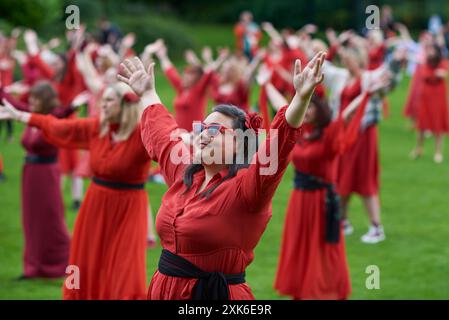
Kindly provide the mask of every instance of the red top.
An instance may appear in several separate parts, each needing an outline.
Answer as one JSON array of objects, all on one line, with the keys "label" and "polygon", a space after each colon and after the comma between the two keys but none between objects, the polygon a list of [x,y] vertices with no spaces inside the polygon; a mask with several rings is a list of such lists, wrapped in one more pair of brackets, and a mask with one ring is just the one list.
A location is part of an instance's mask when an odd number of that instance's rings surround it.
[{"label": "red top", "polygon": [[136,184],[142,183],[146,181],[150,164],[150,159],[142,143],[140,136],[140,126],[137,127],[126,141],[114,142],[110,134],[100,137],[100,123],[98,118],[76,119],[61,120],[49,115],[42,115],[33,113],[30,118],[29,125],[38,127],[42,130],[47,141],[61,148],[78,149],[85,149],[90,151],[90,164],[94,176],[109,181]]},{"label": "red top", "polygon": [[207,105],[207,92],[208,86],[211,82],[212,76],[212,72],[205,73],[193,87],[186,89],[182,87],[181,77],[175,67],[168,68],[165,73],[170,82],[177,92],[174,102],[175,118],[177,123],[180,128],[190,131],[192,130],[192,125],[193,121],[202,121],[205,117],[205,112]]},{"label": "red top", "polygon": [[[183,175],[187,164],[175,164],[170,158],[171,150],[183,151],[185,161],[190,162],[190,152],[181,139],[170,141],[170,133],[177,129],[176,122],[163,105],[157,104],[147,108],[142,115],[142,140],[149,153],[157,160],[169,188],[163,198],[156,220],[156,226],[163,248],[182,256],[207,272],[242,273],[254,258],[253,252],[271,216],[271,201],[289,161],[289,156],[301,131],[288,125],[285,119],[285,107],[281,108],[272,122],[271,128],[278,130],[262,144],[254,158],[255,162],[247,168],[239,170],[236,176],[222,183],[211,195],[209,199],[200,198],[196,192],[204,180],[205,174],[203,169],[194,175],[192,188],[184,194],[186,187],[183,182]],[[261,175],[259,170],[269,167],[258,162],[261,155],[265,155],[276,135],[278,143],[277,167],[273,164],[271,174]],[[187,280],[178,278],[170,282],[170,287],[152,288],[156,291],[149,295],[159,297],[159,291],[166,298],[171,297],[169,291],[177,289],[176,281],[182,282]],[[216,175],[208,184],[206,190],[217,183],[226,173],[225,169]],[[160,284],[159,277],[166,277],[157,272],[152,280]]]},{"label": "red top", "polygon": [[334,182],[334,176],[333,163],[337,155],[342,154],[345,148],[344,141],[344,121],[340,118],[335,121],[331,122],[323,131],[320,137],[312,140],[305,139],[304,135],[313,132],[313,126],[309,125],[302,126],[303,131],[303,135],[298,141],[292,153],[292,159],[295,169],[303,173],[312,175],[320,178],[328,182]]},{"label": "red top", "polygon": [[368,53],[369,61],[367,70],[374,70],[381,66],[384,60],[384,59],[386,48],[384,44],[382,44],[378,46],[370,49]]},{"label": "red top", "polygon": [[13,76],[15,64],[15,60],[12,58],[8,56],[2,56],[4,57],[0,57],[0,85],[4,87],[9,85],[13,83]]},{"label": "red top", "polygon": [[242,80],[238,81],[234,88],[230,93],[226,93],[220,92],[220,86],[218,76],[214,76],[213,80],[212,93],[212,99],[218,104],[231,104],[236,106],[242,109],[247,112],[249,111],[249,89]]}]

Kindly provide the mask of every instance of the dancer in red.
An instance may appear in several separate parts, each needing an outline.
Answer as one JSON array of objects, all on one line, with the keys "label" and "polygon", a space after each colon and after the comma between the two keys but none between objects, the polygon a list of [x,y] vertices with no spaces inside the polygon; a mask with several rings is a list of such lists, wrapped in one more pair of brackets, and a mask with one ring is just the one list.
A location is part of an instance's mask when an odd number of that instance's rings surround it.
[{"label": "dancer in red", "polygon": [[231,104],[237,106],[248,113],[250,107],[249,103],[250,93],[250,87],[254,77],[257,67],[265,55],[265,50],[259,50],[249,65],[244,59],[239,59],[236,57],[232,57],[224,62],[219,74],[215,74],[212,89],[212,98],[216,104]]},{"label": "dancer in red", "polygon": [[[157,218],[156,225],[163,248],[158,270],[153,276],[148,293],[148,299],[254,299],[253,295],[244,278],[245,269],[254,259],[254,250],[271,216],[271,200],[289,161],[289,156],[300,133],[299,128],[315,86],[322,81],[321,68],[325,53],[319,53],[301,73],[298,60],[294,76],[294,82],[297,93],[290,104],[280,109],[272,123],[270,134],[254,156],[248,153],[248,147],[243,146],[244,155],[235,153],[234,142],[240,132],[260,128],[262,124],[260,117],[246,114],[234,106],[220,105],[201,123],[195,124],[195,132],[193,160],[199,160],[193,164],[189,149],[180,138],[175,141],[169,139],[170,135],[177,130],[176,122],[161,103],[154,87],[154,74],[146,75],[142,64],[137,63],[127,68],[125,77],[120,76],[121,80],[127,83],[140,95],[147,91],[149,105],[144,112],[142,120],[142,138],[149,153],[157,159],[169,188],[163,199]],[[230,163],[217,156],[220,151],[222,155],[229,152],[244,161],[241,165],[231,158]],[[266,157],[268,150],[277,157],[263,166],[260,157]]]},{"label": "dancer in red", "polygon": [[204,118],[207,105],[207,99],[208,89],[212,81],[213,72],[220,66],[226,57],[226,54],[222,55],[215,63],[204,68],[200,65],[190,65],[186,68],[182,77],[181,77],[169,58],[167,54],[167,49],[163,41],[156,53],[160,61],[163,70],[166,76],[177,93],[174,102],[175,118],[179,128],[186,130],[190,133],[193,121],[200,121]]},{"label": "dancer in red", "polygon": [[[346,131],[350,132],[346,126],[353,113],[360,107],[366,106],[369,97],[367,93],[363,93],[355,99],[340,117],[331,122],[331,111],[324,98],[317,95],[313,96],[302,126],[302,133],[293,150],[292,157],[295,170],[294,188],[290,198],[285,221],[278,269],[274,286],[281,294],[290,296],[296,299],[345,299],[349,296],[351,289],[343,233],[340,222],[338,198],[334,189],[335,178],[333,172],[334,159],[348,148],[348,141]],[[285,98],[276,90],[271,83],[266,84],[268,96],[274,106],[282,106],[285,102]],[[355,118],[350,122],[350,126],[355,126],[354,130],[358,130],[364,110],[360,110]],[[384,83],[370,85],[371,92]]]},{"label": "dancer in red", "polygon": [[[24,235],[23,273],[20,279],[37,278],[35,277],[55,278],[65,276],[69,256],[70,240],[64,217],[64,211],[63,200],[60,188],[60,170],[57,161],[58,149],[46,140],[41,130],[27,126],[22,137],[22,144],[26,151],[25,162],[22,175],[22,220]],[[61,107],[55,91],[48,81],[40,81],[31,88],[29,98],[29,105],[16,100],[8,94],[0,90],[0,98],[3,98],[4,103],[11,103],[20,110],[31,111],[42,116],[46,114],[51,114],[58,117],[66,117],[74,110],[69,107]]]},{"label": "dancer in red", "polygon": [[236,48],[238,53],[243,53],[247,58],[251,60],[255,55],[258,49],[258,45],[261,38],[262,38],[262,34],[257,24],[253,21],[253,17],[252,13],[248,11],[245,11],[241,13],[239,22],[235,25],[234,29],[234,33],[236,38]]},{"label": "dancer in red", "polygon": [[417,95],[416,107],[417,113],[417,144],[415,150],[411,153],[414,158],[421,156],[423,152],[424,136],[425,131],[431,131],[435,138],[435,148],[434,161],[440,164],[443,160],[443,136],[449,133],[449,111],[446,79],[448,74],[449,65],[447,60],[443,59],[440,47],[436,44],[430,44],[425,47],[427,62],[418,66],[416,72],[419,76],[416,81],[420,81],[418,85],[420,89]]},{"label": "dancer in red", "polygon": [[100,118],[59,120],[51,116],[32,114],[18,111],[10,106],[2,109],[1,113],[41,129],[45,138],[51,143],[59,147],[90,150],[92,169],[94,176],[78,214],[74,229],[69,264],[79,267],[79,288],[64,285],[63,299],[145,299],[146,283],[146,247],[148,198],[143,186],[148,174],[150,159],[142,143],[139,123],[140,115],[139,98],[123,84],[117,84],[106,89],[103,98],[102,113]]}]

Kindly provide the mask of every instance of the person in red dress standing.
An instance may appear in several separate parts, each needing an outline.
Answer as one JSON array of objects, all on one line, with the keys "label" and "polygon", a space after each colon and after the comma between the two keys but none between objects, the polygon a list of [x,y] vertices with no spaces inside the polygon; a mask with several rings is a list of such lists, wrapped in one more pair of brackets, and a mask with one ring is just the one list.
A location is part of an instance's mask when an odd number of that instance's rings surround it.
[{"label": "person in red dress standing", "polygon": [[[237,107],[229,105],[220,105],[201,123],[194,124],[193,153],[180,138],[170,140],[170,135],[178,129],[176,122],[161,103],[154,86],[153,65],[147,74],[142,64],[138,62],[126,68],[125,75],[118,78],[131,86],[138,95],[148,93],[147,107],[142,116],[142,139],[149,153],[157,159],[169,188],[164,196],[156,221],[156,226],[163,248],[158,269],[153,275],[148,292],[148,299],[255,299],[250,288],[245,282],[244,271],[254,258],[254,250],[262,235],[271,216],[271,200],[288,164],[290,154],[300,133],[299,128],[315,87],[322,81],[321,68],[325,54],[319,52],[302,72],[298,60],[293,79],[297,93],[289,105],[280,109],[272,123],[267,139],[253,156],[249,150],[249,142],[239,141],[237,134],[260,128],[262,124],[260,117],[246,114]],[[261,161],[268,154],[274,157],[273,161]],[[227,161],[222,157],[229,153],[233,156]],[[235,148],[234,141],[240,146]]]},{"label": "person in red dress standing", "polygon": [[247,113],[250,108],[250,87],[255,75],[257,67],[265,55],[265,50],[259,50],[249,65],[246,59],[232,56],[224,62],[220,72],[214,74],[212,86],[212,99],[217,104],[231,104],[237,106]]},{"label": "person in red dress standing", "polygon": [[173,104],[175,113],[175,118],[179,128],[191,132],[193,121],[200,121],[204,119],[207,105],[207,100],[208,90],[212,82],[213,73],[222,63],[228,54],[225,51],[218,59],[218,60],[204,68],[201,64],[190,65],[185,68],[184,73],[181,78],[176,68],[172,63],[167,54],[167,48],[162,41],[156,53],[156,55],[161,63],[162,68],[171,85],[173,86],[177,93]]},{"label": "person in red dress standing", "polygon": [[[48,142],[41,130],[27,126],[22,137],[22,144],[26,152],[25,163],[23,167],[21,201],[22,199],[22,220],[24,235],[23,273],[19,279],[25,279],[41,277],[48,278],[56,278],[65,276],[69,255],[70,239],[64,218],[64,210],[62,194],[60,188],[60,169],[57,161],[58,149]],[[29,96],[29,104],[18,101],[8,94],[0,90],[0,98],[5,103],[11,103],[18,109],[42,115],[50,114],[61,118],[69,116],[74,110],[71,106],[65,107],[60,104],[55,90],[48,81],[39,81],[31,88]]]},{"label": "person in red dress standing", "polygon": [[48,115],[31,114],[19,111],[10,106],[1,110],[0,115],[16,119],[41,129],[46,140],[59,147],[89,150],[93,176],[75,223],[70,253],[69,264],[79,268],[79,287],[68,277],[63,288],[63,299],[144,299],[146,290],[146,248],[148,197],[144,189],[151,160],[142,142],[139,123],[141,112],[139,98],[122,83],[116,83],[105,90],[100,118],[74,119],[61,120]]},{"label": "person in red dress standing", "polygon": [[419,90],[416,103],[417,115],[417,119],[416,128],[418,132],[417,137],[417,145],[411,155],[415,158],[421,156],[423,152],[423,148],[425,131],[431,131],[435,138],[435,146],[434,161],[440,164],[443,160],[443,136],[449,133],[449,111],[446,79],[448,74],[449,64],[447,60],[442,58],[441,48],[436,44],[427,44],[425,48],[427,62],[418,66],[419,82],[420,92]]},{"label": "person in red dress standing", "polygon": [[[292,159],[295,170],[294,189],[289,200],[284,227],[279,263],[274,286],[281,294],[290,296],[295,299],[347,299],[351,290],[349,272],[346,258],[344,238],[340,222],[338,198],[335,191],[334,162],[337,156],[343,153],[349,146],[346,136],[347,127],[352,126],[357,131],[360,126],[360,119],[369,98],[368,93],[363,93],[354,99],[337,120],[331,121],[331,111],[325,99],[315,93],[305,116],[301,135],[292,152]],[[285,97],[270,83],[264,83],[258,79],[267,79],[263,76],[257,79],[260,85],[265,85],[270,101],[277,107],[285,104]],[[386,83],[375,83],[369,87],[370,91],[377,90]],[[359,107],[358,115],[350,120]]]},{"label": "person in red dress standing", "polygon": [[262,37],[262,33],[258,25],[253,21],[253,17],[252,13],[248,11],[245,11],[240,14],[240,18],[239,22],[235,25],[234,30],[234,34],[236,38],[236,50],[238,54],[244,54],[250,61],[254,57],[259,47],[259,42]]}]

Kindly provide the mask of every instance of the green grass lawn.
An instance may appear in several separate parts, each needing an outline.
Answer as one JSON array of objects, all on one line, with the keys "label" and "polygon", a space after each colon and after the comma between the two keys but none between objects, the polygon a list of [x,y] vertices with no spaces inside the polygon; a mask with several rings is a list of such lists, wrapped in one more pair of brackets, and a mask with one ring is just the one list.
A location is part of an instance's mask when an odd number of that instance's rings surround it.
[{"label": "green grass lawn", "polygon": [[[381,195],[383,220],[388,240],[376,245],[367,245],[360,242],[360,236],[367,231],[368,221],[360,200],[355,198],[351,205],[350,216],[355,228],[355,233],[345,239],[352,283],[352,299],[449,299],[449,198],[447,194],[449,183],[449,152],[445,152],[446,163],[435,165],[432,160],[433,154],[433,141],[427,141],[424,157],[415,161],[409,160],[408,155],[414,144],[414,133],[406,129],[407,123],[401,115],[409,83],[407,79],[390,95],[391,115],[380,126],[381,174]],[[20,281],[13,280],[22,273],[22,255],[23,239],[21,226],[20,195],[21,171],[24,153],[20,145],[20,136],[23,126],[15,124],[15,141],[10,144],[0,141],[0,151],[4,157],[7,181],[0,183],[0,299],[61,299],[62,280],[42,280]],[[291,190],[293,170],[290,166],[273,200],[273,217],[256,250],[254,261],[247,271],[247,280],[257,299],[280,299],[273,288],[287,201]],[[232,33],[228,27],[211,26],[192,29],[201,44],[232,44]],[[146,187],[154,213],[159,208],[162,195],[167,188],[163,185],[149,183]],[[365,286],[367,275],[365,271],[368,265],[377,265],[380,270],[380,290],[368,290]],[[157,80],[158,91],[166,105],[171,108],[174,93],[163,76],[158,71]],[[148,281],[156,268],[161,247],[148,251],[147,265]],[[71,204],[68,183],[64,189],[67,222],[71,230],[77,213],[69,209]]]}]

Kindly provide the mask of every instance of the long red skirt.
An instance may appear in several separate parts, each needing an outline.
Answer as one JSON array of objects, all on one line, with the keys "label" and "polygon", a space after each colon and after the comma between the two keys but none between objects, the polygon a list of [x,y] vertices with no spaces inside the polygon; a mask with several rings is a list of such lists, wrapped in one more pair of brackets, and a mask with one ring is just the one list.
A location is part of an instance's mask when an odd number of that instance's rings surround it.
[{"label": "long red skirt", "polygon": [[309,191],[293,190],[289,201],[284,228],[279,262],[274,287],[280,294],[290,296],[295,299],[347,299],[351,291],[350,278],[346,258],[344,236],[342,231],[339,243],[333,244],[325,242],[325,190]]},{"label": "long red skirt", "polygon": [[446,83],[446,81],[441,81],[433,85],[423,84],[416,104],[417,112],[417,126],[420,131],[428,130],[437,134],[445,134],[449,133],[449,110]]},{"label": "long red skirt", "polygon": [[336,169],[337,185],[337,190],[340,195],[347,196],[353,193],[357,193],[363,196],[372,196],[378,194],[379,188],[379,163],[378,140],[377,125],[371,125],[359,134],[355,143],[348,151],[338,158]]},{"label": "long red skirt", "polygon": [[145,190],[116,190],[104,187],[91,183],[81,207],[75,224],[69,263],[79,268],[79,289],[63,285],[63,299],[146,299],[146,246],[148,199]]},{"label": "long red skirt", "polygon": [[69,257],[70,239],[64,218],[64,209],[62,196],[60,188],[60,173],[58,164],[25,164],[23,169],[22,182],[22,218],[24,233],[24,275],[28,277],[64,277]]}]

